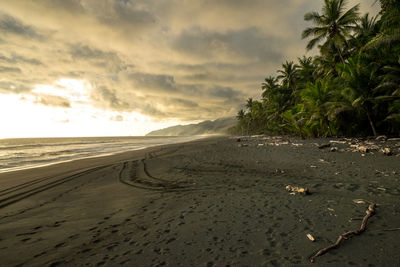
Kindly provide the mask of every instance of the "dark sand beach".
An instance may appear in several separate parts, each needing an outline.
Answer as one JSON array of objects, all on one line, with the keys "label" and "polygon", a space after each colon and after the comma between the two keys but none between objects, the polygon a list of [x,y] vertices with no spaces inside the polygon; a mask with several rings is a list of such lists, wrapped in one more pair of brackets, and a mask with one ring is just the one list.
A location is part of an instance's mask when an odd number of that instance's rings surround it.
[{"label": "dark sand beach", "polygon": [[[246,138],[215,137],[186,143],[158,147],[111,156],[64,163],[35,169],[0,174],[0,266],[117,266],[349,266],[400,266],[400,185],[400,141],[365,141],[345,139],[300,139],[257,136]],[[359,229],[369,202],[377,203],[376,212],[368,221],[365,232],[341,243],[339,247],[317,258],[313,264],[309,262],[309,257],[318,250],[331,244],[344,232]],[[311,195],[292,195],[284,189],[288,185],[307,187]],[[389,146],[393,155],[388,156],[378,150]],[[315,243],[308,240],[307,233],[315,237]],[[330,144],[323,148],[317,148],[322,144]],[[360,151],[366,145],[369,151]]]}]

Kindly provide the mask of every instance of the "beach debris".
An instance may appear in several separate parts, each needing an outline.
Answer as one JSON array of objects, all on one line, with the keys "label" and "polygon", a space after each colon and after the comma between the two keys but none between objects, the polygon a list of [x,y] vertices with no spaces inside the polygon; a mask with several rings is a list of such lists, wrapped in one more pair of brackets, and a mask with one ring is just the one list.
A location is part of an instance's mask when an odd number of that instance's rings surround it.
[{"label": "beach debris", "polygon": [[384,148],[383,148],[380,150],[383,154],[388,156],[392,155],[392,152],[390,148],[386,147]]},{"label": "beach debris", "polygon": [[303,144],[301,143],[292,143],[292,146],[299,147],[299,146],[303,146]]},{"label": "beach debris", "polygon": [[378,136],[374,139],[377,141],[386,141],[387,140],[387,136],[383,135],[379,135],[381,136]]},{"label": "beach debris", "polygon": [[265,145],[261,143],[257,145],[257,147],[261,147]]},{"label": "beach debris", "polygon": [[395,231],[400,230],[400,228],[393,228],[389,229],[384,229],[381,231]]},{"label": "beach debris", "polygon": [[338,247],[343,240],[347,240],[356,235],[360,234],[366,230],[366,225],[369,218],[374,215],[375,211],[375,208],[376,204],[372,203],[370,203],[366,211],[366,214],[363,219],[361,224],[360,229],[351,231],[349,231],[340,235],[339,236],[335,243],[325,248],[323,248],[318,251],[312,256],[309,259],[311,263],[315,263],[315,258],[324,254],[330,250]]},{"label": "beach debris", "polygon": [[284,188],[289,192],[291,193],[289,194],[293,194],[293,195],[297,193],[301,194],[306,195],[310,193],[308,189],[309,188],[304,187],[300,187],[288,185]]},{"label": "beach debris", "polygon": [[248,147],[248,144],[239,144],[238,147]]},{"label": "beach debris", "polygon": [[310,165],[310,168],[316,168],[318,167],[314,165]]},{"label": "beach debris", "polygon": [[332,152],[337,152],[338,151],[338,147],[331,147],[329,151]]},{"label": "beach debris", "polygon": [[331,144],[329,143],[325,143],[327,144],[322,144],[317,147],[320,149],[326,148],[331,146]]},{"label": "beach debris", "polygon": [[365,204],[368,202],[362,199],[354,199],[353,202],[357,204]]},{"label": "beach debris", "polygon": [[363,153],[365,153],[369,152],[369,148],[365,146],[359,146],[357,147],[358,151],[359,151]]},{"label": "beach debris", "polygon": [[315,241],[315,239],[312,235],[308,233],[307,235],[306,235],[309,240],[313,242]]},{"label": "beach debris", "polygon": [[237,138],[236,142],[241,142],[241,138]]},{"label": "beach debris", "polygon": [[332,140],[328,141],[331,143],[342,144],[346,144],[346,141]]}]

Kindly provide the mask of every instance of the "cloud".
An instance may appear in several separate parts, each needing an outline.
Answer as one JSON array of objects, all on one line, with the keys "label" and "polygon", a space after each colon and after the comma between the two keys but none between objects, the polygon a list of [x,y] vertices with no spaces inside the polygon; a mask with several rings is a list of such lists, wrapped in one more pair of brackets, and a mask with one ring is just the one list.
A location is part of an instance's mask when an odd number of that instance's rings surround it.
[{"label": "cloud", "polygon": [[127,109],[129,108],[129,104],[125,102],[118,98],[115,91],[111,90],[104,86],[101,86],[97,88],[96,89],[92,95],[93,98],[102,101],[106,103],[107,107],[113,108],[119,110],[123,109]]},{"label": "cloud", "polygon": [[0,66],[0,73],[8,72],[12,72],[19,73],[22,71],[18,68],[14,67]]},{"label": "cloud", "polygon": [[210,95],[216,97],[226,99],[233,98],[238,96],[241,94],[237,91],[233,90],[234,89],[227,87],[223,87],[217,86],[211,90],[210,91]]},{"label": "cloud", "polygon": [[0,60],[11,64],[26,63],[34,65],[42,65],[42,64],[38,59],[34,58],[29,58],[13,53],[12,55],[8,57],[0,54]]},{"label": "cloud", "polygon": [[[310,24],[303,19],[305,12],[321,10],[323,1],[298,0],[201,0],[104,0],[45,0],[39,1],[19,0],[15,1],[3,1],[0,10],[0,92],[11,94],[34,94],[35,85],[53,85],[58,80],[67,78],[86,82],[89,95],[86,104],[105,110],[120,112],[139,112],[156,120],[171,119],[185,121],[205,119],[235,115],[239,107],[247,97],[260,97],[260,83],[266,76],[275,74],[283,61],[296,59],[304,54],[306,41],[301,39],[301,31]],[[75,101],[41,95],[37,104],[75,108]],[[372,6],[374,0],[362,1],[362,10],[376,12],[378,5]],[[350,0],[350,7],[360,0]],[[65,93],[71,89],[64,88]]]},{"label": "cloud", "polygon": [[27,38],[41,39],[39,38],[43,37],[39,34],[37,32],[33,27],[22,22],[22,21],[4,13],[0,12],[0,32],[2,32],[5,34],[11,34],[18,35]]},{"label": "cloud", "polygon": [[196,103],[192,101],[179,98],[173,98],[168,101],[169,102],[174,105],[174,104],[182,107],[195,108],[199,106],[198,103]]},{"label": "cloud", "polygon": [[39,103],[43,105],[58,107],[69,108],[71,107],[69,100],[59,96],[50,95],[40,94],[36,94],[36,103]]},{"label": "cloud", "polygon": [[89,47],[88,45],[77,44],[73,44],[69,46],[69,51],[73,59],[77,61],[89,62],[95,66],[102,68],[105,68],[113,72],[118,72],[127,68],[128,67],[120,58],[115,52],[107,51],[103,51],[99,49]]},{"label": "cloud", "polygon": [[17,94],[30,91],[31,90],[30,86],[20,82],[15,82],[5,81],[0,80],[0,92],[3,93],[12,93]]},{"label": "cloud", "polygon": [[232,57],[234,60],[241,59],[249,61],[260,61],[269,60],[276,61],[281,59],[282,55],[277,46],[277,41],[274,37],[263,34],[263,32],[256,28],[249,28],[231,31],[224,33],[205,31],[199,28],[192,28],[182,32],[173,43],[173,47],[179,51],[191,55],[196,55],[200,57],[210,57],[219,59],[223,61],[227,60],[230,61]]},{"label": "cloud", "polygon": [[140,90],[143,89],[147,89],[153,91],[161,91],[167,93],[175,92],[179,91],[179,90],[175,82],[174,77],[169,75],[160,74],[144,73],[139,72],[135,73],[131,73],[127,75],[128,80],[131,82],[134,87]]},{"label": "cloud", "polygon": [[124,120],[123,116],[119,115],[115,115],[117,116],[110,117],[110,120],[114,121],[118,121],[119,122],[124,121]]}]

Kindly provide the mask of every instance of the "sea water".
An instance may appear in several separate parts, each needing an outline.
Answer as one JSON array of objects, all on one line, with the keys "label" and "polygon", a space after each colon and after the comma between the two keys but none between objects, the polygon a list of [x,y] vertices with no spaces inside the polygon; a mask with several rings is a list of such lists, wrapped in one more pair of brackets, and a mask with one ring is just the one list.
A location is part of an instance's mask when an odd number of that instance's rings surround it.
[{"label": "sea water", "polygon": [[27,138],[5,139],[0,139],[0,173],[42,166],[79,159],[109,155],[132,150],[136,150],[159,145],[178,143],[197,139],[202,137],[190,136],[192,137],[89,137],[67,138]]}]

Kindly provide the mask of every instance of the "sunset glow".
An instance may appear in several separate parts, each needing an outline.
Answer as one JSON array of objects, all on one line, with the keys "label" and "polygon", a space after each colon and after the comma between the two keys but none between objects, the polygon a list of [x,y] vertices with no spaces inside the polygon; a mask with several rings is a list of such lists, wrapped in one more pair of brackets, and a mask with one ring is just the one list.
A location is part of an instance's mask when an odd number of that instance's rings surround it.
[{"label": "sunset glow", "polygon": [[[260,93],[260,80],[269,75],[273,75],[283,60],[294,60],[305,51],[305,41],[300,41],[301,32],[307,24],[303,19],[304,12],[320,9],[323,1],[298,0],[294,1],[144,1],[114,0],[104,1],[82,0],[47,0],[43,1],[19,0],[0,2],[0,122],[1,126],[0,137],[142,135],[152,130],[178,124],[184,124],[235,116],[247,97],[257,97]],[[377,13],[378,7],[373,0],[369,0],[361,5],[361,10]],[[348,3],[353,5],[357,0],[352,0]]]}]

